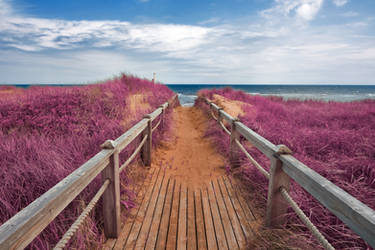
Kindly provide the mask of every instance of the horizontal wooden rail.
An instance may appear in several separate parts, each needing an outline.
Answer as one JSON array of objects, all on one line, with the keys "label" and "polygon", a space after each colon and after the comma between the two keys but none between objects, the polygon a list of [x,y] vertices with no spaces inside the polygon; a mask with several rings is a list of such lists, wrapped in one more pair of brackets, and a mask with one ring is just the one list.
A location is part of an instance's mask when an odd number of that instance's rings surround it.
[{"label": "horizontal wooden rail", "polygon": [[54,218],[101,172],[109,163],[109,158],[112,154],[114,150],[102,150],[79,168],[65,178],[6,222],[0,227],[0,249],[21,249],[26,247]]},{"label": "horizontal wooden rail", "polygon": [[[103,181],[106,186],[103,197],[105,235],[117,235],[116,228],[120,225],[119,216],[119,170],[118,154],[136,138],[147,129],[153,119],[157,118],[167,107],[172,106],[177,101],[177,95],[174,95],[170,100],[162,105],[149,115],[149,117],[143,119],[114,141],[109,140],[102,145],[103,149],[93,157],[41,196],[35,200],[7,221],[0,228],[0,249],[23,249],[53,221],[59,214],[72,201],[101,173]],[[146,137],[141,143],[144,147]],[[109,224],[109,222],[117,224],[114,226]],[[140,151],[137,147],[136,154]],[[135,157],[134,152],[131,158]],[[125,163],[130,163],[130,159]],[[126,166],[123,165],[121,170]],[[151,149],[148,153],[151,154]],[[107,230],[111,231],[109,234]]]},{"label": "horizontal wooden rail", "polygon": [[[375,248],[375,211],[354,197],[296,159],[290,155],[290,150],[282,145],[277,146],[272,143],[223,111],[221,108],[206,98],[202,98],[210,107],[213,116],[212,110],[218,114],[218,118],[222,117],[232,124],[231,133],[237,133],[246,139],[255,147],[268,157],[271,161],[271,169],[270,173],[261,171],[265,175],[270,176],[267,206],[267,214],[266,221],[269,226],[275,226],[281,222],[282,214],[286,212],[287,207],[282,200],[281,190],[288,191],[289,187],[289,177],[294,180],[309,193],[330,211],[347,225],[371,246]],[[230,140],[235,142],[230,144],[232,152],[237,139],[232,139],[233,135]],[[240,150],[245,150],[241,146]],[[245,155],[249,158],[249,153]]]}]

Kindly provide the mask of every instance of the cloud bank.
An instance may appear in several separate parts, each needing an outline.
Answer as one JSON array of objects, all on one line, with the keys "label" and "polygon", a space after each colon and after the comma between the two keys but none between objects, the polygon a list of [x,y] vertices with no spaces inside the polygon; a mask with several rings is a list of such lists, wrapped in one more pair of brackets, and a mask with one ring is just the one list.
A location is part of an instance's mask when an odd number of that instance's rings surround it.
[{"label": "cloud bank", "polygon": [[[140,75],[151,77],[152,72],[158,72],[158,78],[165,82],[184,83],[354,83],[373,83],[375,68],[373,61],[375,57],[375,36],[363,35],[371,24],[371,19],[358,22],[329,25],[322,27],[313,26],[309,23],[317,19],[324,5],[324,0],[275,0],[272,6],[247,19],[224,21],[214,17],[194,25],[152,23],[142,24],[114,20],[102,21],[76,21],[30,17],[15,13],[10,1],[0,0],[0,73],[2,77],[0,83],[35,82],[86,82],[108,77],[121,71],[126,71]],[[334,0],[334,5],[341,6],[347,4],[346,0]],[[361,25],[352,30],[356,23]]]}]

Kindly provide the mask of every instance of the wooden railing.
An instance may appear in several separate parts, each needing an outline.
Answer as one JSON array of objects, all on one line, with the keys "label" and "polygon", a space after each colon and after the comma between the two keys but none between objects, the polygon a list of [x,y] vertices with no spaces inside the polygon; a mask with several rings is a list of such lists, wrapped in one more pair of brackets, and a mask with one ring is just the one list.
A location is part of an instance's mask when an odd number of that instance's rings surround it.
[{"label": "wooden railing", "polygon": [[[99,199],[101,196],[103,200],[104,233],[107,238],[117,238],[120,232],[120,192],[119,173],[124,170],[140,151],[141,157],[146,167],[151,165],[152,132],[160,125],[164,123],[164,118],[165,110],[176,102],[177,94],[175,96],[145,117],[125,133],[114,141],[108,139],[102,146],[102,150],[73,172],[14,216],[6,222],[0,228],[0,249],[23,249],[58,216],[61,211],[72,201],[100,174],[102,178],[102,185],[97,193],[80,216],[63,237],[55,248],[60,249],[64,246]],[[120,166],[119,159],[119,153],[131,143],[131,142],[140,135],[143,139],[132,155]],[[153,121],[160,116],[159,122],[153,127]]]},{"label": "wooden railing", "polygon": [[[266,225],[273,227],[280,225],[285,221],[285,214],[290,205],[300,218],[326,249],[334,249],[331,245],[311,222],[289,195],[290,179],[291,178],[354,231],[371,246],[375,249],[375,211],[305,165],[293,157],[290,150],[283,145],[276,146],[228,114],[220,107],[206,98],[200,97],[209,105],[212,116],[230,137],[230,159],[233,166],[237,168],[239,148],[253,164],[269,181],[266,217]],[[244,138],[269,158],[271,162],[270,172],[268,172],[247,152],[245,148],[240,142],[240,137]],[[231,130],[227,129],[223,122],[223,119],[230,124]]]}]

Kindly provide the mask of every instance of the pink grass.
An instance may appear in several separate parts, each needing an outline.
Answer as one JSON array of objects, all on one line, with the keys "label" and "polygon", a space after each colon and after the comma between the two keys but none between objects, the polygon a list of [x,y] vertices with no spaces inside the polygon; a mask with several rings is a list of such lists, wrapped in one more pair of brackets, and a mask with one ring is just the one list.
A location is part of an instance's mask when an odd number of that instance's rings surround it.
[{"label": "pink grass", "polygon": [[[243,123],[270,141],[275,144],[284,144],[291,148],[296,158],[375,210],[375,101],[367,100],[347,103],[314,101],[310,100],[304,101],[293,100],[285,101],[277,97],[252,96],[242,92],[228,88],[215,90],[204,90],[199,93],[211,98],[213,94],[222,95],[229,99],[242,101],[253,106],[243,106],[246,114],[240,118]],[[298,185],[293,183],[291,194],[307,215],[337,249],[365,249],[370,247],[353,232]],[[240,174],[252,193],[254,204],[265,209],[268,181],[247,161],[243,157],[243,166]],[[221,152],[228,153],[228,139],[214,122],[210,128],[215,128],[206,134],[211,137]],[[249,152],[264,166],[268,169],[269,160],[254,148],[248,148]],[[302,228],[305,228],[291,210],[288,215],[289,223]],[[207,109],[206,105],[198,102],[199,107]]]},{"label": "pink grass", "polygon": [[[174,93],[163,85],[157,84],[131,76],[122,75],[121,77],[99,84],[75,87],[31,87],[16,96],[3,94],[0,102],[0,223],[3,223],[45,192],[101,150],[99,145],[108,139],[115,139],[123,133],[143,117],[144,112],[150,112],[170,98]],[[82,209],[81,200],[87,201],[95,194],[100,184],[100,176],[93,183],[89,185],[79,197],[52,223],[48,227],[29,247],[41,249],[48,249],[55,244],[79,214]],[[149,110],[131,115],[128,105],[129,94],[145,92],[153,93],[146,99],[150,106]],[[100,241],[101,213],[100,203],[92,214],[88,227],[98,242]],[[77,248],[85,248],[84,235],[80,234],[75,238]],[[133,143],[120,156],[123,162],[137,145]],[[154,145],[162,138],[161,130],[156,130],[154,138]],[[122,202],[126,209],[132,206],[132,199]],[[124,172],[122,176],[122,182],[129,182]],[[129,190],[121,190],[129,193],[128,197],[135,197]],[[166,122],[166,129],[170,125]],[[125,125],[124,120],[128,121]]]}]

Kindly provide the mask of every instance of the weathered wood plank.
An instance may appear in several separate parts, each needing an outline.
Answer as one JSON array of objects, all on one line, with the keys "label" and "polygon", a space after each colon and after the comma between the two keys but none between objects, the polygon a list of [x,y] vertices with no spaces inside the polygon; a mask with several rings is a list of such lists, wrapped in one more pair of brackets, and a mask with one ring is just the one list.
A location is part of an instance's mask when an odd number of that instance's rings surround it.
[{"label": "weathered wood plank", "polygon": [[104,183],[107,179],[111,180],[109,185],[103,194],[102,198],[103,200],[103,209],[104,229],[104,233],[107,238],[117,238],[120,233],[121,226],[120,215],[120,191],[119,168],[119,153],[116,149],[110,158],[110,162],[108,166],[102,171],[102,183]]},{"label": "weathered wood plank", "polygon": [[151,113],[149,114],[151,118],[152,121],[156,119],[162,112],[162,108],[158,107],[160,108],[158,108]]},{"label": "weathered wood plank", "polygon": [[159,227],[161,222],[162,214],[166,196],[167,188],[169,184],[170,180],[169,178],[165,177],[164,178],[161,189],[160,190],[159,195],[154,213],[152,222],[151,227],[149,231],[149,233],[146,239],[146,242],[145,249],[155,249],[156,245],[156,241],[159,233]]},{"label": "weathered wood plank", "polygon": [[212,188],[218,204],[219,212],[223,225],[224,232],[226,236],[227,242],[229,249],[239,249],[239,244],[238,246],[237,240],[235,236],[231,222],[229,218],[227,210],[221,193],[216,181],[211,181]]},{"label": "weathered wood plank", "polygon": [[207,191],[209,202],[211,208],[212,218],[213,219],[216,236],[217,241],[219,249],[228,249],[227,241],[223,226],[222,219],[221,219],[217,203],[212,187],[212,185],[208,184],[207,187]]},{"label": "weathered wood plank", "polygon": [[[144,201],[146,194],[146,193],[154,184],[158,175],[158,171],[151,169],[149,175],[149,177],[146,177],[137,195],[137,198],[135,202],[136,206],[135,208],[131,209],[127,219],[123,227],[119,236],[116,241],[114,248],[115,249],[123,249],[123,248],[127,241],[130,231],[131,230],[135,220],[137,218],[141,205]],[[110,240],[109,238],[107,241]]]},{"label": "weathered wood plank", "polygon": [[156,206],[159,196],[163,181],[165,176],[165,172],[163,171],[160,175],[155,185],[155,187],[152,193],[150,202],[149,202],[143,221],[138,237],[136,241],[136,244],[134,249],[144,249],[148,236],[154,216]]},{"label": "weathered wood plank", "polygon": [[281,155],[280,159],[283,163],[282,169],[292,178],[321,203],[373,247],[375,248],[375,211],[349,194],[296,159],[289,155]]},{"label": "weathered wood plank", "polygon": [[231,199],[221,178],[220,178],[216,180],[217,182],[218,188],[222,194],[226,209],[227,209],[229,218],[231,222],[233,229],[235,235],[240,249],[244,248],[246,244],[246,238],[241,226],[241,223],[238,218],[237,214],[233,205]]},{"label": "weathered wood plank", "polygon": [[170,218],[168,234],[167,239],[167,249],[176,249],[177,247],[177,235],[178,227],[179,209],[180,193],[181,189],[181,185],[180,183],[176,181],[173,197],[172,209]]},{"label": "weathered wood plank", "polygon": [[289,192],[290,181],[290,177],[282,170],[282,162],[276,158],[272,158],[271,162],[270,173],[270,178],[269,182],[267,203],[266,220],[266,226],[272,226],[276,227],[282,225],[285,221],[285,215],[289,206],[287,202],[283,198],[280,191],[280,187],[284,187]]},{"label": "weathered wood plank", "polygon": [[148,119],[147,123],[147,127],[143,130],[142,135],[142,136],[144,139],[147,135],[147,138],[142,148],[141,153],[141,158],[145,166],[151,166],[152,156],[152,123],[151,119]]},{"label": "weathered wood plank", "polygon": [[206,231],[205,228],[205,220],[203,215],[203,211],[201,195],[201,191],[200,189],[194,191],[195,209],[195,215],[197,242],[197,247],[199,250],[203,249],[201,250],[207,249]]},{"label": "weathered wood plank", "polygon": [[227,113],[222,109],[220,109],[219,112],[220,112],[220,116],[223,118],[230,124],[235,120],[232,116]]},{"label": "weathered wood plank", "polygon": [[88,161],[49,190],[18,213],[6,222],[0,227],[0,249],[21,248],[25,248],[52,220],[89,184],[109,163],[109,158],[112,154],[114,150],[102,150]]},{"label": "weathered wood plank", "polygon": [[157,187],[158,180],[163,177],[163,176],[160,170],[158,172],[157,179],[150,187],[148,191],[147,191],[144,199],[139,210],[136,218],[133,224],[129,235],[126,243],[124,249],[133,249],[135,246],[138,237],[145,218],[145,216],[152,198],[152,195],[154,191]]},{"label": "weathered wood plank", "polygon": [[218,248],[215,231],[211,210],[208,197],[207,188],[204,188],[201,193],[202,202],[203,210],[205,225],[207,241],[207,248],[211,250],[212,249],[218,249]]},{"label": "weathered wood plank", "polygon": [[187,244],[187,187],[185,183],[182,183],[181,186],[180,200],[179,213],[178,227],[178,231],[177,238],[178,236],[177,243],[177,249],[180,250],[186,250]]},{"label": "weathered wood plank", "polygon": [[116,147],[119,151],[120,152],[132,142],[137,136],[141,134],[143,130],[147,127],[148,121],[148,119],[143,119],[140,121],[115,140],[115,142],[117,145]]},{"label": "weathered wood plank", "polygon": [[188,188],[187,193],[187,243],[187,249],[192,250],[198,249],[197,248],[196,225],[195,205],[194,194],[193,190],[192,190]]},{"label": "weathered wood plank", "polygon": [[238,201],[236,193],[234,192],[230,183],[228,179],[223,177],[222,179],[226,190],[228,193],[229,197],[231,201],[240,223],[241,223],[241,227],[246,239],[252,236],[251,228],[250,227],[248,222],[249,220],[245,214],[239,201]]},{"label": "weathered wood plank", "polygon": [[171,180],[170,179],[167,190],[167,195],[165,201],[165,203],[163,209],[162,216],[157,239],[156,249],[166,249],[168,230],[171,213],[172,204],[172,200],[175,186],[175,179]]},{"label": "weathered wood plank", "polygon": [[273,156],[277,151],[278,150],[276,146],[249,128],[241,122],[237,122],[235,123],[236,127],[236,130],[244,137],[254,146],[268,157],[272,159]]}]

